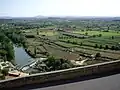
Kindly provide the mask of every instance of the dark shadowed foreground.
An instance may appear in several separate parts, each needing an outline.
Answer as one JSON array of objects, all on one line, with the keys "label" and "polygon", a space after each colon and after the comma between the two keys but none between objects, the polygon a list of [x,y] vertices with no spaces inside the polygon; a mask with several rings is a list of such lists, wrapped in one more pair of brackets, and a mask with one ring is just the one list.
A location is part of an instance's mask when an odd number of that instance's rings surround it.
[{"label": "dark shadowed foreground", "polygon": [[118,72],[114,71],[116,72],[107,73],[99,75],[95,75],[84,77],[77,78],[73,80],[64,80],[49,82],[50,83],[38,84],[28,85],[17,88],[14,89],[17,90],[120,90],[120,70],[119,72],[117,71]]}]

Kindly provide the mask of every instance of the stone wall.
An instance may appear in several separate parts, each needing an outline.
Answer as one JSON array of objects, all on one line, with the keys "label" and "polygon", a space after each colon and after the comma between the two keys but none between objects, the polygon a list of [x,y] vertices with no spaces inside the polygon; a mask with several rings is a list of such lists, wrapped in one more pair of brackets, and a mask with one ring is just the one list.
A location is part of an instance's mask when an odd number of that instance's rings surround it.
[{"label": "stone wall", "polygon": [[24,85],[28,84],[41,83],[47,82],[50,81],[65,79],[69,79],[80,76],[84,76],[93,74],[97,74],[110,71],[118,69],[120,69],[120,60],[116,60],[116,61],[107,62],[98,64],[91,65],[80,67],[68,69],[56,71],[49,72],[36,74],[27,76],[25,77],[13,78],[15,79],[4,80],[0,81],[0,88],[4,88],[15,87]]}]

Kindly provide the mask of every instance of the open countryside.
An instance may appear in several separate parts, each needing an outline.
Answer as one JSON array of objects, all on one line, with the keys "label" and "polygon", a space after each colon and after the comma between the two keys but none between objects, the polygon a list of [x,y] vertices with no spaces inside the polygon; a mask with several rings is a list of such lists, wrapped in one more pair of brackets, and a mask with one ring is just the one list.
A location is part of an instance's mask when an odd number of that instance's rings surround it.
[{"label": "open countryside", "polygon": [[64,20],[64,18],[59,18],[55,17],[57,18],[50,18],[40,19],[36,20],[35,18],[25,19],[1,19],[0,22],[0,39],[1,47],[0,51],[1,59],[1,79],[4,79],[18,77],[22,75],[24,75],[24,76],[38,73],[52,71],[71,68],[85,66],[100,63],[118,60],[120,59],[120,33],[119,20],[117,21],[113,19],[115,18],[109,18],[105,20],[103,19],[105,18],[95,19],[90,19],[86,20],[79,18],[76,21],[76,18],[70,19],[72,18],[65,18],[68,20]]}]

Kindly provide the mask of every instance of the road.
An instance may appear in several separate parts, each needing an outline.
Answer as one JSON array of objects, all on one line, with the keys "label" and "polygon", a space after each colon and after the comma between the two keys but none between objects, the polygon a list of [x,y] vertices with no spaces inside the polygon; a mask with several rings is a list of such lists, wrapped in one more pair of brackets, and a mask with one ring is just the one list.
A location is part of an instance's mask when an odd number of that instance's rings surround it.
[{"label": "road", "polygon": [[15,90],[120,90],[120,73],[116,73],[118,74],[113,74],[108,76],[104,76],[91,79],[85,80],[80,80],[69,82],[62,84],[56,84],[59,82],[55,82],[53,83],[57,85],[44,85],[46,86],[38,84],[25,86],[18,88],[20,89],[16,88]]}]

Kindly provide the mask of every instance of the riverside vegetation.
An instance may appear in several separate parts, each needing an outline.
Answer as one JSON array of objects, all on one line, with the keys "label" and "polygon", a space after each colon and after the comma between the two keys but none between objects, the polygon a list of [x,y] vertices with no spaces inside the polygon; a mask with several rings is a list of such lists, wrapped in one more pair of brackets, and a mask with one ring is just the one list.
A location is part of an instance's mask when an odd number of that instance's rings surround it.
[{"label": "riverside vegetation", "polygon": [[1,35],[0,33],[1,45],[0,54],[2,59],[5,61],[9,61],[13,63],[14,63],[14,58],[13,43],[17,45],[18,46],[24,47],[25,50],[31,57],[36,58],[47,58],[46,60],[40,61],[39,61],[33,66],[24,72],[32,73],[30,74],[37,73],[51,71],[70,68],[75,67],[81,66],[98,63],[110,61],[120,59],[120,21],[113,18],[97,18],[93,19],[69,18],[56,18],[34,19],[28,19],[22,18],[20,19],[10,19],[0,20],[0,27]]}]

